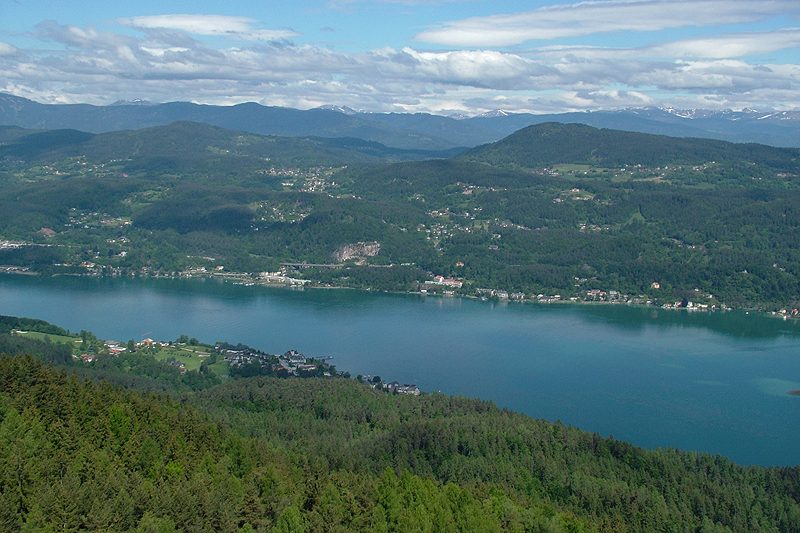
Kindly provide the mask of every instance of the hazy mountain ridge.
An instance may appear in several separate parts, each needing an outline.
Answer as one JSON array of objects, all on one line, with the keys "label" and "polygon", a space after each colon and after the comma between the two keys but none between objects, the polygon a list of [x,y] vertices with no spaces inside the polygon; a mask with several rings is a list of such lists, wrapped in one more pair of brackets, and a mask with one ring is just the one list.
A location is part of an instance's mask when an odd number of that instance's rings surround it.
[{"label": "hazy mountain ridge", "polygon": [[133,130],[124,130],[95,134],[71,129],[43,130],[28,130],[13,126],[0,127],[0,157],[18,158],[30,162],[43,158],[53,161],[63,157],[83,155],[94,161],[129,159],[136,157],[152,159],[157,158],[208,158],[211,150],[216,150],[219,157],[240,159],[244,157],[259,159],[262,167],[265,160],[277,164],[307,165],[311,164],[338,165],[353,163],[368,163],[450,157],[457,154],[459,150],[435,151],[392,149],[382,144],[357,138],[283,137],[258,135],[190,121],[178,121],[166,125]]},{"label": "hazy mountain ridge", "polygon": [[74,129],[95,133],[152,127],[187,120],[252,133],[296,137],[316,136],[333,138],[352,137],[377,142],[393,148],[435,150],[455,148],[458,144],[423,132],[399,129],[376,122],[330,110],[314,109],[306,111],[248,103],[231,106],[214,106],[180,102],[150,105],[127,105],[95,106],[83,104],[68,104],[60,105],[42,104],[8,94],[0,94],[0,124],[12,125],[35,129]]},{"label": "hazy mountain ridge", "polygon": [[654,108],[634,108],[617,111],[578,112],[540,115],[527,114],[493,113],[465,120],[496,131],[505,136],[525,127],[546,122],[579,123],[596,127],[680,137],[708,138],[733,142],[750,142],[785,147],[800,147],[800,112],[792,111],[763,113],[754,111],[736,111],[683,110]]},{"label": "hazy mountain ridge", "polygon": [[183,119],[252,133],[287,136],[352,137],[378,142],[392,148],[435,150],[475,146],[496,141],[524,127],[545,122],[580,123],[596,127],[683,137],[711,138],[733,142],[755,142],[775,146],[800,147],[800,111],[760,112],[752,110],[733,111],[685,110],[670,108],[635,108],[613,111],[578,112],[538,115],[497,110],[470,118],[458,116],[447,117],[424,113],[369,113],[342,106],[331,105],[305,111],[250,103],[227,106],[202,105],[185,102],[157,104],[136,100],[121,102],[108,106],[95,106],[83,104],[43,104],[8,94],[0,94],[0,124],[42,129],[74,129],[96,133],[164,125]]},{"label": "hazy mountain ridge", "polygon": [[[415,114],[402,114],[360,113],[348,108],[344,112],[399,127],[413,122],[415,128],[428,132],[427,125],[436,124],[442,132],[442,121],[430,120],[430,124],[424,124],[421,117],[434,117],[447,120],[449,128],[478,126],[471,133],[476,136],[483,135],[494,137],[482,142],[492,142],[528,126],[548,122],[579,123],[601,128],[618,129],[628,131],[684,137],[710,138],[732,142],[754,142],[776,146],[791,147],[800,147],[800,111],[772,111],[764,112],[748,109],[742,111],[646,107],[611,111],[575,112],[548,114],[515,113],[499,109],[487,112],[470,118],[462,115],[443,117],[419,113]],[[457,127],[448,122],[453,120],[459,122]],[[464,144],[474,146],[468,143],[468,138],[463,138]]]}]

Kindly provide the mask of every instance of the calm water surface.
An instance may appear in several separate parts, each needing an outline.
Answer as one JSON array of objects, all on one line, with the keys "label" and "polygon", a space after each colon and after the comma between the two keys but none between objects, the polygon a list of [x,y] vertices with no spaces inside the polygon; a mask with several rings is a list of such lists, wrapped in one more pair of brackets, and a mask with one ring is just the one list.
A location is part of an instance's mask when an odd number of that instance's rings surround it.
[{"label": "calm water surface", "polygon": [[336,368],[356,374],[378,374],[385,379],[418,384],[424,390],[492,399],[497,405],[628,441],[647,448],[670,447],[724,454],[743,464],[800,465],[800,398],[787,393],[800,388],[800,328],[793,322],[738,312],[696,313],[611,306],[493,304],[466,299],[392,295],[343,290],[294,290],[239,286],[217,280],[136,280],[0,276],[0,314],[40,318],[74,331],[86,329],[105,339],[140,340],[143,335],[167,341],[185,333],[206,342],[241,342],[274,354],[295,348],[310,356],[332,356]]}]

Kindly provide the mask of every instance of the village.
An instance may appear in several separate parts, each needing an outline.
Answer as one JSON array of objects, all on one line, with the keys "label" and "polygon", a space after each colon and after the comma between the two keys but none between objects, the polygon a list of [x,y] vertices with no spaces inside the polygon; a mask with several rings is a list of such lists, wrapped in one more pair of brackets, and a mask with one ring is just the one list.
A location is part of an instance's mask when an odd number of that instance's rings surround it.
[{"label": "village", "polygon": [[[224,360],[228,362],[232,374],[238,370],[250,368],[254,370],[259,367],[263,373],[280,377],[321,377],[328,378],[335,377],[350,378],[349,372],[338,373],[333,366],[327,363],[330,357],[318,358],[308,358],[303,354],[295,350],[289,350],[281,355],[270,355],[242,344],[234,345],[219,343],[213,348],[223,355]],[[421,394],[420,389],[414,384],[400,384],[396,381],[385,383],[379,376],[371,375],[358,375],[356,380],[376,390],[380,390],[392,394],[412,395],[417,396]]]},{"label": "village", "polygon": [[[269,354],[240,343],[235,345],[220,341],[212,345],[201,343],[196,339],[182,334],[176,341],[159,341],[144,337],[139,343],[132,340],[126,342],[96,339],[91,333],[82,332],[79,336],[51,338],[57,342],[66,342],[72,346],[74,359],[90,365],[101,357],[118,357],[127,353],[138,353],[149,356],[175,369],[182,375],[192,371],[198,371],[203,367],[224,379],[260,376],[270,376],[280,378],[315,378],[329,379],[333,378],[350,379],[350,372],[338,372],[329,362],[332,357],[328,356],[319,358],[309,357],[293,349],[279,355]],[[358,375],[356,381],[376,390],[394,394],[419,396],[422,392],[415,384],[401,384],[396,381],[386,383],[377,375]],[[39,338],[43,336],[38,333],[14,330],[11,334]]]},{"label": "village", "polygon": [[228,364],[230,374],[245,377],[253,375],[275,375],[279,377],[332,377],[336,376],[349,377],[349,373],[339,374],[331,364],[327,363],[328,357],[319,359],[306,357],[301,353],[295,350],[289,350],[281,355],[272,355],[242,344],[233,345],[225,343],[217,343],[214,348]]}]

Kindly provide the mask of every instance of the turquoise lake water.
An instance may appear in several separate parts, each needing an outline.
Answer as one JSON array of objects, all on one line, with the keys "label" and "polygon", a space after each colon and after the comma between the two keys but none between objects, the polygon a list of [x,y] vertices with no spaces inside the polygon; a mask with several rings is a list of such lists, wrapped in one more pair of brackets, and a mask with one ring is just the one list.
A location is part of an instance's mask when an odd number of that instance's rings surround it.
[{"label": "turquoise lake water", "polygon": [[87,329],[102,338],[126,341],[146,336],[160,340],[173,340],[184,333],[206,342],[241,342],[274,354],[293,348],[313,357],[332,356],[336,368],[353,374],[379,374],[383,379],[417,384],[421,389],[493,400],[497,405],[549,420],[562,422],[649,448],[669,447],[723,454],[742,464],[800,465],[800,398],[787,393],[800,388],[800,327],[794,322],[741,312],[696,313],[607,305],[549,305],[482,302],[468,299],[397,295],[343,290],[295,290],[235,285],[217,280],[137,280],[0,276],[0,314],[40,318],[74,331]]}]

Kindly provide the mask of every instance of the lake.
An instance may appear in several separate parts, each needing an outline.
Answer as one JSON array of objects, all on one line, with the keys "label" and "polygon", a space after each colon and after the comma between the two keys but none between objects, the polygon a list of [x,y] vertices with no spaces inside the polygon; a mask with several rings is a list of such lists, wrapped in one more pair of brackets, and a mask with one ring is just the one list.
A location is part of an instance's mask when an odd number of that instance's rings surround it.
[{"label": "lake", "polygon": [[332,356],[336,368],[353,374],[378,374],[385,380],[417,384],[423,391],[479,397],[531,416],[564,423],[649,448],[669,447],[723,454],[742,464],[800,465],[800,398],[787,393],[800,388],[800,326],[794,321],[741,312],[689,312],[611,305],[550,305],[486,302],[467,299],[385,294],[346,290],[299,290],[239,285],[215,279],[169,280],[110,279],[0,275],[0,314],[38,318],[74,331],[89,330],[101,338],[125,341],[145,337],[170,341],[185,333],[206,342],[240,342],[273,354],[295,349],[314,357]]}]

